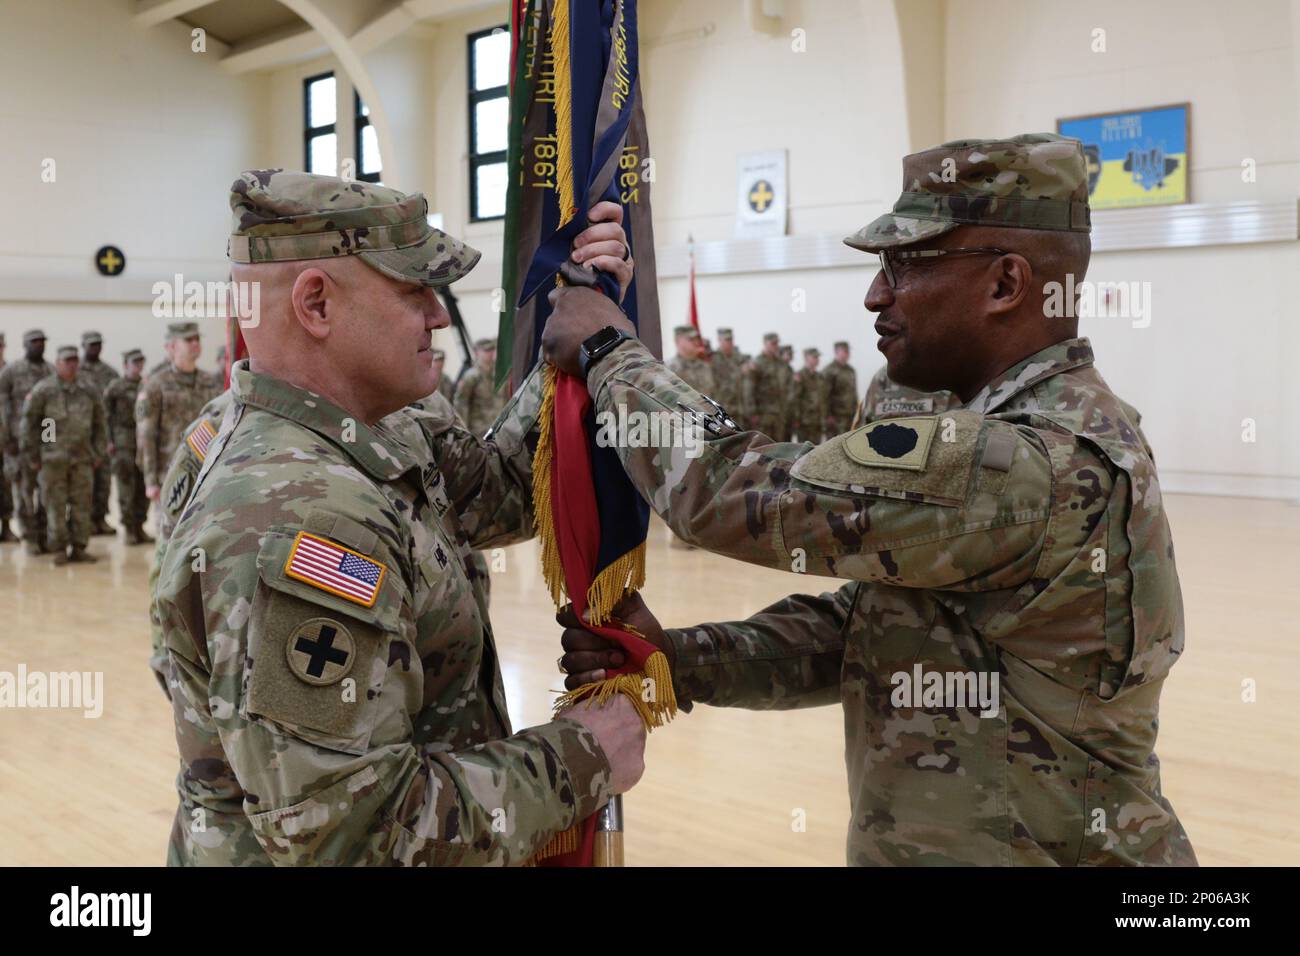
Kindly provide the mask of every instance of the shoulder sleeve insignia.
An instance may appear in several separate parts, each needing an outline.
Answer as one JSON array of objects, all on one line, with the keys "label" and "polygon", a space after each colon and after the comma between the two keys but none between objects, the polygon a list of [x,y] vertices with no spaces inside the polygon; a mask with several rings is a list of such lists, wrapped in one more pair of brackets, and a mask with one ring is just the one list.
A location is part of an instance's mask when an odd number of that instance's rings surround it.
[{"label": "shoulder sleeve insignia", "polygon": [[289,636],[285,648],[290,671],[303,682],[318,686],[324,686],[338,682],[351,671],[355,652],[355,642],[348,628],[340,621],[324,618],[314,618],[300,624]]},{"label": "shoulder sleeve insignia", "polygon": [[216,435],[217,430],[209,419],[204,419],[186,436],[186,441],[192,451],[200,462],[204,462],[209,445]]},{"label": "shoulder sleeve insignia", "polygon": [[873,467],[884,467],[924,471],[937,422],[933,417],[891,419],[870,424],[859,429],[848,436],[844,444],[845,453],[856,462]]},{"label": "shoulder sleeve insignia", "polygon": [[368,608],[375,605],[386,570],[385,565],[357,552],[311,533],[300,531],[295,539],[284,567],[284,575]]}]

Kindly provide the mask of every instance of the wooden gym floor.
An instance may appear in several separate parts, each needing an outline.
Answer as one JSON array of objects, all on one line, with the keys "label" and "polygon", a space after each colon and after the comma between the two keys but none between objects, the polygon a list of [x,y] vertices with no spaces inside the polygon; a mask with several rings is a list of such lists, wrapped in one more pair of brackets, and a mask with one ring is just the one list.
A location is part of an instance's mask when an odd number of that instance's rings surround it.
[{"label": "wooden gym floor", "polygon": [[[99,720],[60,710],[0,710],[0,865],[155,865],[162,862],[174,807],[175,752],[171,712],[146,665],[149,649],[146,578],[150,547],[127,548],[117,539],[94,538],[90,549],[103,559],[96,565],[54,568],[48,557],[30,558],[15,545],[0,546],[0,670],[103,671],[106,704]],[[1300,686],[1300,507],[1278,501],[1168,496],[1188,623],[1186,651],[1164,690],[1159,747],[1165,788],[1205,865],[1296,864],[1299,767],[1295,715]],[[848,812],[840,709],[752,714],[701,707],[651,736],[644,780],[625,800],[627,865],[842,865]],[[652,525],[647,601],[667,626],[741,617],[789,592],[828,590],[835,582],[754,568],[701,552],[669,548],[666,527]],[[544,722],[561,679],[557,672],[558,634],[539,575],[534,543],[506,550],[506,570],[493,576],[493,612],[515,727]],[[1242,702],[1242,681],[1256,681],[1256,702]],[[790,823],[797,808],[806,812],[806,832],[795,832]]]}]

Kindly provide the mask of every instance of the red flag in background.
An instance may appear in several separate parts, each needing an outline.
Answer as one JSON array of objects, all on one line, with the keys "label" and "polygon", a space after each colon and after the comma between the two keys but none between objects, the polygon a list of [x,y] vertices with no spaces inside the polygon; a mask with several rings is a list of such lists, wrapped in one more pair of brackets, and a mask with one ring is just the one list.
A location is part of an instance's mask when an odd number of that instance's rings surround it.
[{"label": "red flag in background", "polygon": [[695,263],[693,239],[688,237],[689,256],[688,309],[688,322],[698,333],[700,330],[696,295],[695,278]]}]

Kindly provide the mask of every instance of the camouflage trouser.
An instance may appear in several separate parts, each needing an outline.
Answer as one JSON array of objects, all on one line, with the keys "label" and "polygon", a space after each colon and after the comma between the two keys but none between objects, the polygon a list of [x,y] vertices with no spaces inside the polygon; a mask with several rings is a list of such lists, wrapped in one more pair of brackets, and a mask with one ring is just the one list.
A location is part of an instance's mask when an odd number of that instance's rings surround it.
[{"label": "camouflage trouser", "polygon": [[104,462],[98,467],[93,469],[93,487],[91,516],[93,522],[97,523],[103,520],[108,513],[111,488],[112,469],[108,462]]},{"label": "camouflage trouser", "polygon": [[833,415],[829,416],[831,423],[828,428],[827,433],[827,438],[850,431],[853,417],[853,413],[851,412],[845,415]]},{"label": "camouflage trouser", "polygon": [[789,437],[784,417],[775,415],[769,413],[765,414],[760,413],[757,417],[756,430],[774,441],[781,442],[787,441]]},{"label": "camouflage trouser", "polygon": [[0,524],[6,524],[13,516],[13,497],[7,472],[5,468],[5,454],[0,449]]},{"label": "camouflage trouser", "polygon": [[128,530],[141,526],[147,518],[149,502],[146,496],[143,475],[135,462],[133,455],[118,454],[113,457],[112,472],[117,482],[117,496],[121,525]]},{"label": "camouflage trouser", "polygon": [[74,462],[62,457],[43,461],[39,473],[41,492],[48,516],[47,545],[50,550],[57,553],[66,549],[69,543],[75,548],[83,548],[88,544],[91,527],[91,498],[93,486],[93,468],[89,462]]},{"label": "camouflage trouser", "polygon": [[40,542],[45,538],[46,516],[43,495],[39,494],[38,477],[39,468],[25,463],[22,455],[6,453],[4,463],[6,482],[12,490],[15,513],[25,540]]},{"label": "camouflage trouser", "polygon": [[823,430],[824,426],[821,421],[815,420],[806,421],[798,423],[796,435],[799,441],[810,442],[814,444],[820,444],[823,439]]}]

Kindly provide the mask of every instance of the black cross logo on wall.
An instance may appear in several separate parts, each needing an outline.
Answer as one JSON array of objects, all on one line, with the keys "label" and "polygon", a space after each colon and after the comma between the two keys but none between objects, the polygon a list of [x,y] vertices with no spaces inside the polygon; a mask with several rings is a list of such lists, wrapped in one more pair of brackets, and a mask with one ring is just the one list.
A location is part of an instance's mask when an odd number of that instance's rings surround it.
[{"label": "black cross logo on wall", "polygon": [[299,637],[295,644],[295,651],[309,655],[310,660],[306,669],[308,674],[313,677],[321,678],[326,663],[334,663],[341,666],[348,661],[348,652],[332,646],[337,630],[333,626],[323,625],[316,640],[310,640],[305,637]]}]

